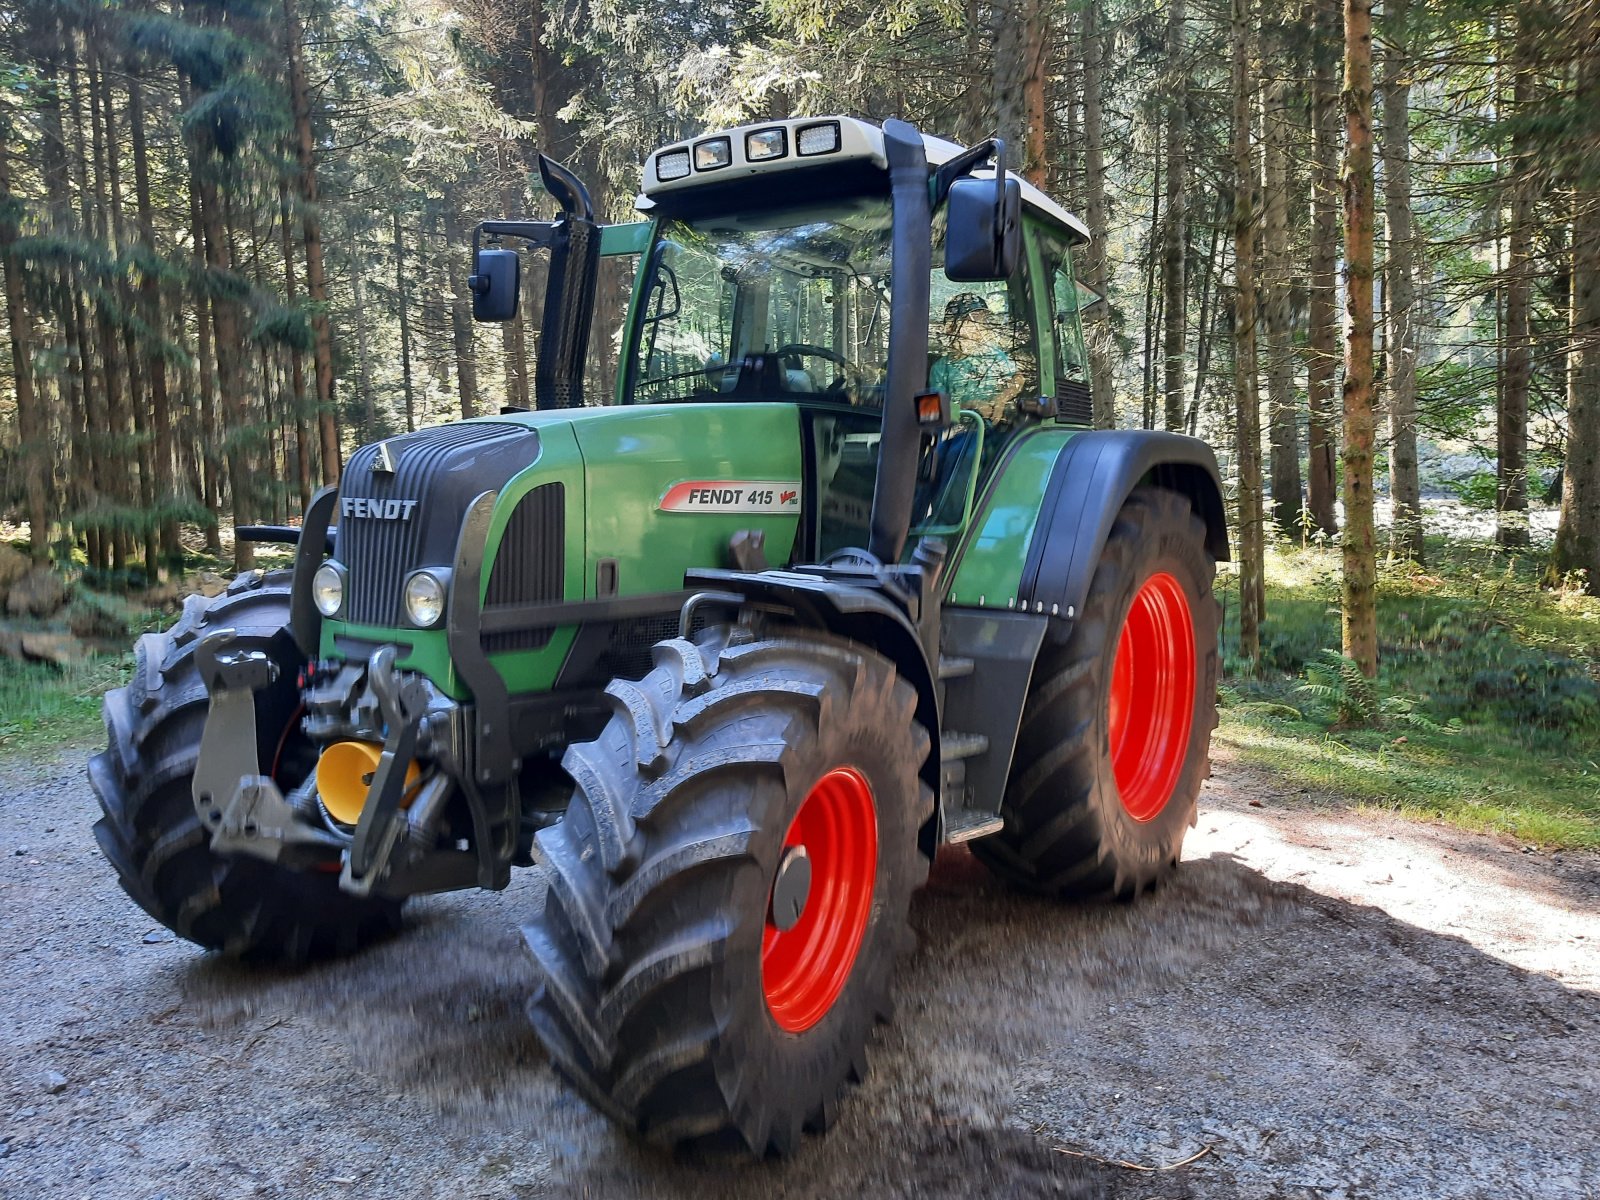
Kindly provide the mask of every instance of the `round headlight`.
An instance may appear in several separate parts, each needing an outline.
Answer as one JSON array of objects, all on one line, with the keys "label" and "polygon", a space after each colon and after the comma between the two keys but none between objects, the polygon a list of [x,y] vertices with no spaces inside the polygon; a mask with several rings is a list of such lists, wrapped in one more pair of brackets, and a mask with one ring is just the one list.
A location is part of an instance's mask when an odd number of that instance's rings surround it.
[{"label": "round headlight", "polygon": [[341,610],[344,597],[344,572],[332,562],[324,562],[315,572],[312,583],[313,600],[320,613],[326,617],[333,617]]},{"label": "round headlight", "polygon": [[407,579],[404,588],[404,601],[407,614],[412,623],[421,628],[428,628],[437,624],[443,615],[446,597],[446,588],[444,582],[429,571],[418,571]]}]

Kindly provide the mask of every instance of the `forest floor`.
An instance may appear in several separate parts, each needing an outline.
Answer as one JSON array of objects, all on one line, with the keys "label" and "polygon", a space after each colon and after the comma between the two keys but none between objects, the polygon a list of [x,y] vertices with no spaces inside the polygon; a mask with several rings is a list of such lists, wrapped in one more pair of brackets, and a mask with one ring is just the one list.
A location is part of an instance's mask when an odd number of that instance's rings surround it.
[{"label": "forest floor", "polygon": [[1517,842],[1367,811],[1239,762],[1225,743],[1175,882],[1131,907],[1069,907],[1005,891],[964,853],[946,854],[912,908],[920,946],[899,973],[897,1020],[878,1035],[870,1071],[833,1130],[782,1164],[686,1164],[634,1146],[554,1078],[522,1013],[533,976],[517,930],[539,894],[539,870],[521,872],[506,893],[449,895],[414,904],[407,933],[350,961],[290,973],[249,971],[208,956],[156,927],[119,890],[88,833],[95,811],[78,748],[0,765],[0,938],[7,980],[0,999],[0,1195],[9,1198],[435,1197],[522,1200],[532,1197],[1087,1197],[1228,1200],[1593,1197],[1600,1193],[1600,862],[1594,851],[1534,852]]}]

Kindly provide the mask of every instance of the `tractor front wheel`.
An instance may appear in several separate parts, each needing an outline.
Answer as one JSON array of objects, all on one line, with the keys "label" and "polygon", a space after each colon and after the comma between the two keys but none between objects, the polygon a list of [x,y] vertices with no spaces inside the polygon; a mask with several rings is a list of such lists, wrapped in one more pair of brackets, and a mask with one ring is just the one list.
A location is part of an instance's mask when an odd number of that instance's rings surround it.
[{"label": "tractor front wheel", "polygon": [[1030,686],[1004,801],[1002,832],[972,844],[974,853],[998,874],[1025,889],[1071,898],[1131,898],[1159,882],[1178,862],[1185,833],[1195,820],[1197,795],[1209,768],[1209,746],[1216,719],[1218,609],[1212,590],[1215,564],[1205,547],[1205,528],[1185,497],[1164,488],[1139,487],[1125,502],[1104,546],[1081,614],[1066,643],[1042,652]]},{"label": "tractor front wheel", "polygon": [[832,1121],[847,1083],[862,1078],[866,1040],[875,1020],[888,1018],[891,966],[910,939],[906,906],[929,869],[917,834],[932,812],[932,793],[919,777],[931,740],[915,717],[916,695],[883,657],[847,642],[798,633],[721,649],[674,639],[656,646],[656,668],[640,682],[616,681],[608,689],[616,712],[597,741],[570,746],[563,763],[577,785],[565,818],[537,836],[552,877],[542,912],[524,932],[543,980],[528,1011],[557,1068],[597,1107],[663,1146],[785,1153]]}]

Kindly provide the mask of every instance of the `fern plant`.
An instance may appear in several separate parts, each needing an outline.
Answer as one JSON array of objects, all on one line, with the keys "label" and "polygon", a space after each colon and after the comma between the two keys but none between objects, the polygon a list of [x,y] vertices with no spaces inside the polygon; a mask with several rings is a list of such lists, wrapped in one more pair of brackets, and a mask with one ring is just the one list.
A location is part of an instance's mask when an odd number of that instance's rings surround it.
[{"label": "fern plant", "polygon": [[1332,708],[1336,715],[1336,724],[1343,726],[1372,724],[1381,716],[1381,706],[1375,682],[1365,676],[1354,661],[1335,650],[1325,649],[1320,653],[1321,661],[1308,663],[1305,668],[1306,682],[1295,689]]}]

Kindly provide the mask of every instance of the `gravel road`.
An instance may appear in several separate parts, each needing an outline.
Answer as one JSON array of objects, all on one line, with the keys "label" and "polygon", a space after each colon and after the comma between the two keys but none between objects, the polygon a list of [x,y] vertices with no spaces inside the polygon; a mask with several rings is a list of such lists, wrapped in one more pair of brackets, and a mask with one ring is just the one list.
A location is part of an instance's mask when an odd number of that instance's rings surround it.
[{"label": "gravel road", "polygon": [[407,934],[351,961],[294,973],[249,972],[209,957],[155,927],[117,888],[89,833],[93,807],[79,749],[46,761],[0,766],[0,1029],[0,1197],[112,1200],[282,1198],[830,1197],[1382,1198],[1600,1198],[1600,857],[1528,853],[1512,843],[1399,821],[1289,794],[1279,781],[1219,763],[1176,883],[1132,907],[1067,907],[1007,893],[965,854],[946,854],[912,911],[921,946],[900,974],[898,1019],[879,1036],[870,1074],[834,1131],[785,1164],[681,1163],[629,1144],[554,1079],[521,1013],[532,976],[515,928],[536,901],[537,872],[523,872],[506,893],[439,897],[415,904]]}]

